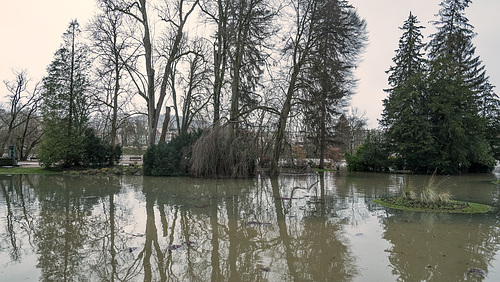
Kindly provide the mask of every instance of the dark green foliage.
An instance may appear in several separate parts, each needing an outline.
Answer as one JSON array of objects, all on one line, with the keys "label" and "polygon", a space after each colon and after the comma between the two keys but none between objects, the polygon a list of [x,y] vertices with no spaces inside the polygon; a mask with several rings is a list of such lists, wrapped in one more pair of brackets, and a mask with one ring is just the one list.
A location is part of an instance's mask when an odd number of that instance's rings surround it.
[{"label": "dark green foliage", "polygon": [[393,88],[403,84],[413,76],[424,70],[426,61],[423,52],[425,45],[422,41],[423,36],[420,30],[425,27],[418,25],[420,23],[414,15],[410,12],[408,19],[404,23],[403,27],[399,28],[404,31],[399,42],[399,47],[393,60],[394,65],[386,72],[390,74],[388,81]]},{"label": "dark green foliage", "polygon": [[404,32],[394,59],[396,66],[391,67],[389,81],[391,87],[388,98],[384,100],[384,111],[381,123],[386,129],[387,135],[393,154],[398,156],[402,165],[407,169],[417,172],[429,173],[436,169],[445,173],[474,172],[484,172],[491,171],[495,164],[495,157],[499,156],[500,141],[498,131],[500,127],[498,116],[500,110],[498,98],[492,90],[480,59],[475,54],[475,48],[471,40],[475,34],[463,11],[470,4],[471,0],[443,0],[438,16],[441,18],[433,23],[437,30],[427,47],[429,51],[427,63],[421,56],[422,43],[411,44],[410,31],[414,30],[413,38],[421,38],[417,21],[410,15],[403,28]]},{"label": "dark green foliage", "polygon": [[44,125],[44,137],[37,150],[37,156],[41,164],[46,167],[52,167],[56,165],[60,167],[68,167],[81,164],[81,157],[83,153],[83,149],[82,145],[83,141],[83,135],[79,134],[73,134],[69,136],[62,134],[60,128],[62,129],[66,128],[65,121],[59,121],[45,120]]},{"label": "dark green foliage", "polygon": [[334,125],[347,105],[348,98],[352,95],[356,81],[353,75],[353,71],[357,64],[358,58],[366,42],[366,22],[359,17],[356,10],[345,1],[339,1],[317,0],[318,9],[315,23],[309,31],[317,39],[317,43],[310,51],[311,59],[306,63],[307,71],[302,78],[304,87],[304,96],[301,102],[304,110],[304,121],[308,129],[308,136],[315,147],[314,156],[319,157],[320,161],[319,167],[324,168],[325,153],[329,145],[331,145],[334,132]]},{"label": "dark green foliage", "polygon": [[359,146],[356,150],[354,154],[346,153],[345,158],[346,158],[347,166],[348,170],[353,171],[370,171],[375,172],[386,171],[391,164],[391,160],[389,158],[389,154],[385,140],[381,134],[370,134],[367,138],[364,144]]},{"label": "dark green foliage", "polygon": [[14,164],[14,159],[12,158],[0,158],[0,166],[13,166]]},{"label": "dark green foliage", "polygon": [[84,134],[73,138],[69,140],[57,135],[57,132],[46,137],[38,149],[38,156],[39,160],[44,166],[49,167],[56,165],[60,167],[82,166],[89,167],[101,167],[110,165],[112,155],[117,162],[121,158],[122,150],[120,146],[113,147],[106,143],[95,134],[94,130],[89,128],[84,130]]},{"label": "dark green foliage", "polygon": [[44,165],[49,167],[56,164],[66,167],[81,164],[81,157],[84,152],[82,144],[84,137],[84,131],[87,125],[90,112],[90,97],[88,91],[89,83],[87,78],[90,62],[87,57],[87,47],[78,40],[80,32],[79,25],[76,21],[72,21],[63,37],[65,42],[54,55],[54,59],[47,68],[48,74],[43,80],[42,103],[42,109],[44,128],[44,137],[38,149],[38,157]]},{"label": "dark green foliage", "polygon": [[103,142],[103,140],[98,137],[92,129],[85,129],[85,136],[83,140],[83,145],[82,164],[86,167],[101,167],[110,165],[111,160],[113,157],[116,162],[121,158],[122,150],[120,146],[112,146]]},{"label": "dark green foliage", "polygon": [[143,162],[143,173],[147,176],[178,176],[187,174],[187,168],[183,158],[190,158],[189,147],[198,139],[201,134],[201,130],[197,132],[189,133],[182,133],[174,138],[169,143],[161,143],[152,145],[149,147],[144,155]]}]

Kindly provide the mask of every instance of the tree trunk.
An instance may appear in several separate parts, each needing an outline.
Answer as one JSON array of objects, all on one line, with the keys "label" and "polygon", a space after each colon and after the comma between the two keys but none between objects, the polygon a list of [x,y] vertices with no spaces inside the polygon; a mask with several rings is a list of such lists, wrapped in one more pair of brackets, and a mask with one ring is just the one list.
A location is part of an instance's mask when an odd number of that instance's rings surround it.
[{"label": "tree trunk", "polygon": [[171,108],[167,106],[166,109],[164,120],[162,128],[161,137],[160,135],[159,143],[165,143],[166,141],[166,135],[168,131],[168,125],[170,121],[170,112]]},{"label": "tree trunk", "polygon": [[300,64],[295,64],[287,92],[284,104],[280,113],[279,121],[276,135],[274,152],[273,153],[273,158],[271,162],[271,169],[270,174],[274,177],[278,175],[278,167],[279,159],[281,155],[283,148],[283,144],[285,137],[286,127],[289,114],[290,115],[292,98],[294,93],[295,86],[298,76],[300,69]]},{"label": "tree trunk", "polygon": [[214,116],[213,125],[217,124],[220,118],[220,104],[222,88],[224,81],[225,73],[227,62],[227,51],[228,47],[227,30],[227,17],[229,5],[227,3],[224,7],[222,0],[218,0],[219,19],[217,29],[217,40],[214,44],[214,89],[213,98]]}]

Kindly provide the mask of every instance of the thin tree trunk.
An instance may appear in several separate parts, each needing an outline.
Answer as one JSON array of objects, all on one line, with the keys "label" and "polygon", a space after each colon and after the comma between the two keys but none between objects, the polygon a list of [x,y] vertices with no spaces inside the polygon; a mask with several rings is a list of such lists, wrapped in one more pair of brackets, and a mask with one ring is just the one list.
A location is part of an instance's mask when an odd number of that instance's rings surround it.
[{"label": "thin tree trunk", "polygon": [[168,131],[168,125],[170,121],[170,112],[171,108],[167,106],[166,109],[162,130],[160,138],[159,143],[165,143],[166,141],[166,135]]}]

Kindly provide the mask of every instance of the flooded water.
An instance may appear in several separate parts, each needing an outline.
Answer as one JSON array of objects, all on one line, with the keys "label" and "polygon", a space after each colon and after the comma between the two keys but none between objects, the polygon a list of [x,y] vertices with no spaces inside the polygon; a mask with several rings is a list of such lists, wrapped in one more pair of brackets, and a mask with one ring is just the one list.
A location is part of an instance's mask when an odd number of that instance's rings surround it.
[{"label": "flooded water", "polygon": [[452,176],[441,185],[442,189],[450,190],[456,199],[474,201],[495,206],[495,210],[486,214],[462,215],[398,211],[381,207],[373,203],[374,198],[398,194],[402,183],[410,179],[417,186],[425,182],[428,177],[381,174],[347,173],[326,173],[305,175],[282,175],[277,181],[259,177],[249,180],[209,180],[182,178],[14,175],[0,177],[0,281],[500,281],[500,220],[499,213],[500,185],[493,184],[500,176],[493,174]]}]

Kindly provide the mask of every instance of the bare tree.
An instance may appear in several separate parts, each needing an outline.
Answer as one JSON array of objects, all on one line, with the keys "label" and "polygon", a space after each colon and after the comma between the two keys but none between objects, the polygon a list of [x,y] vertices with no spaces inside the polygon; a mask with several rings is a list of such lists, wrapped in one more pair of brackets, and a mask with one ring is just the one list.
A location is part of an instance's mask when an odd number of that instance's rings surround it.
[{"label": "bare tree", "polygon": [[231,104],[229,122],[234,126],[238,124],[238,119],[241,113],[241,108],[255,108],[257,103],[255,90],[259,85],[259,81],[263,73],[263,67],[268,56],[265,51],[268,47],[266,43],[270,37],[274,34],[273,19],[277,11],[269,0],[242,0],[238,1],[233,1],[231,6],[230,37],[230,50],[229,54],[231,71]]},{"label": "bare tree", "polygon": [[[110,121],[109,143],[114,147],[118,144],[117,133],[121,122],[118,120],[120,109],[124,109],[124,104],[128,99],[121,99],[123,80],[125,75],[124,64],[127,53],[131,46],[131,39],[124,29],[125,20],[123,14],[117,11],[111,9],[105,5],[100,5],[101,13],[95,16],[91,21],[88,28],[93,43],[92,50],[99,60],[99,65],[96,69],[97,76],[95,85],[98,89],[96,95],[97,100],[106,108],[105,113],[105,119]],[[111,160],[111,165],[115,161]]]},{"label": "bare tree", "polygon": [[[147,101],[148,115],[149,144],[156,144],[157,129],[161,111],[163,107],[167,94],[167,90],[171,76],[173,63],[183,54],[179,53],[181,44],[184,36],[184,29],[190,15],[191,15],[198,4],[199,0],[178,0],[172,3],[171,1],[163,1],[164,5],[156,8],[146,0],[130,1],[132,0],[102,0],[111,9],[122,13],[128,16],[132,19],[140,26],[142,35],[141,46],[144,52],[144,61],[140,63],[146,68],[146,78],[137,72],[135,66],[130,65],[127,69],[133,80],[140,95]],[[155,49],[154,44],[156,44],[154,40],[149,17],[153,10],[158,11],[158,16],[166,26],[165,28],[168,32],[164,33],[163,48]],[[157,98],[155,92],[156,81],[155,72],[155,60],[160,58],[163,59],[163,74],[160,80],[160,92]],[[155,50],[159,54],[158,58],[154,58]]]},{"label": "bare tree", "polygon": [[287,40],[287,43],[284,50],[289,56],[290,63],[287,81],[288,86],[285,92],[285,98],[280,111],[276,133],[274,150],[271,165],[271,175],[277,175],[278,171],[278,162],[283,150],[287,123],[292,107],[292,101],[296,93],[299,76],[303,70],[303,68],[308,59],[315,42],[314,34],[308,31],[316,22],[317,15],[319,11],[317,2],[313,0],[290,0],[290,6],[294,13],[294,31]]},{"label": "bare tree", "polygon": [[227,55],[229,47],[229,38],[228,27],[230,0],[204,0],[199,4],[202,10],[210,20],[216,24],[215,36],[213,44],[214,50],[214,59],[213,98],[213,123],[215,124],[219,122],[220,118],[222,89],[224,85],[227,65],[228,63]]},{"label": "bare tree", "polygon": [[[184,48],[192,50],[184,55],[181,60],[177,62],[171,77],[172,96],[177,129],[179,134],[187,132],[193,121],[197,118],[202,119],[199,114],[209,103],[210,97],[207,97],[206,92],[209,82],[209,76],[210,72],[209,65],[207,58],[209,54],[209,48],[203,38],[197,37],[188,42]],[[205,124],[206,121],[200,120],[200,124]],[[179,97],[179,91],[182,96]],[[177,81],[176,77],[180,78]]]},{"label": "bare tree", "polygon": [[[15,145],[18,149],[20,159],[25,159],[27,155],[25,152],[30,153],[33,148],[38,144],[42,135],[42,132],[39,126],[40,121],[38,117],[38,108],[41,96],[37,82],[32,91],[28,90],[29,79],[26,70],[14,71],[15,79],[11,81],[3,81],[9,93],[7,96],[9,99],[8,106],[8,110],[0,112],[0,120],[3,128],[0,151],[3,153],[7,144]],[[27,151],[23,150],[27,145]],[[39,123],[35,125],[32,123]]]},{"label": "bare tree", "polygon": [[[344,59],[345,54],[342,54],[342,46],[354,38],[359,37],[362,39],[364,31],[364,21],[357,19],[356,11],[339,15],[345,18],[343,23],[334,17],[339,13],[325,12],[329,6],[339,6],[343,9],[352,9],[352,6],[348,5],[347,1],[339,0],[291,0],[289,8],[290,12],[294,15],[292,31],[287,39],[286,45],[283,52],[288,55],[289,69],[286,82],[288,86],[285,92],[285,100],[281,107],[276,134],[275,145],[271,169],[271,174],[276,175],[278,162],[283,150],[287,122],[295,100],[299,91],[307,91],[307,84],[303,82],[302,78],[306,76],[314,62],[320,54],[328,52],[334,60]],[[341,74],[341,77],[334,77],[334,83],[341,82],[342,76],[347,74]],[[346,64],[348,70],[351,67]],[[360,27],[356,26],[358,23]]]},{"label": "bare tree", "polygon": [[[154,144],[156,139],[156,129],[158,121],[155,117],[157,109],[155,103],[156,99],[155,92],[155,73],[153,53],[153,42],[149,16],[149,3],[145,0],[102,0],[105,5],[111,10],[120,12],[128,16],[135,21],[141,30],[142,38],[136,40],[141,43],[139,48],[143,49],[144,53],[139,56],[144,58],[143,63],[131,62],[127,62],[126,70],[130,75],[132,80],[135,85],[140,96],[144,98],[147,104],[149,139],[150,144]],[[146,73],[145,77],[137,68],[138,63],[144,66]]]}]

